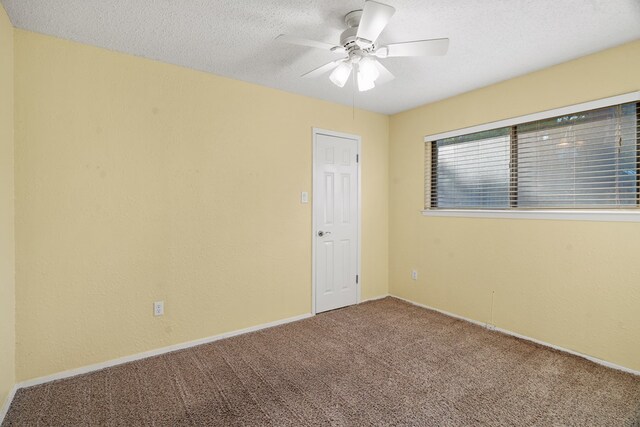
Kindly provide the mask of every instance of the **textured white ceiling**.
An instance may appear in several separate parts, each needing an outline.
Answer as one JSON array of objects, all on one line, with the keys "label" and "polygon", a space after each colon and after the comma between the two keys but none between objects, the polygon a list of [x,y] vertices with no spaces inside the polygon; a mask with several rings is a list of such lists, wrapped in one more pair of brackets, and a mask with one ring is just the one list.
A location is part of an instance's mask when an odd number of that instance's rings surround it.
[{"label": "textured white ceiling", "polygon": [[[363,7],[363,0],[15,0],[0,0],[16,27],[145,57],[347,105],[353,102],[353,87],[337,88],[325,76],[314,80],[300,79],[301,74],[336,58],[335,53],[274,42],[274,36],[284,33],[337,44],[342,30],[344,13]],[[432,38],[450,37],[449,55],[430,58],[388,58],[383,63],[397,76],[396,80],[368,92],[355,94],[356,107],[388,114],[402,111],[640,38],[640,0],[382,0],[398,9],[379,41],[383,43]]]}]

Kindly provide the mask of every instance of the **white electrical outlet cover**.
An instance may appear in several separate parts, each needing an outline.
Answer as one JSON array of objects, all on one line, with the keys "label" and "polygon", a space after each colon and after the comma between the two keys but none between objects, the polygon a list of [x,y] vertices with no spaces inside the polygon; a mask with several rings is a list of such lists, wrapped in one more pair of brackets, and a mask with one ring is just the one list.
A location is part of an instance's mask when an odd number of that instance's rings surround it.
[{"label": "white electrical outlet cover", "polygon": [[158,301],[154,302],[154,316],[162,316],[164,313],[164,301]]}]

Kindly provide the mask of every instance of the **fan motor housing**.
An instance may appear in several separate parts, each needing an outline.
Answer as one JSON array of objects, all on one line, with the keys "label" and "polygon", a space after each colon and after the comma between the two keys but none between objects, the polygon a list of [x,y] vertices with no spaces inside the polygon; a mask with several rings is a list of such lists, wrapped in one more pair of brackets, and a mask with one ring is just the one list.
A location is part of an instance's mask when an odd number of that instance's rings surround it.
[{"label": "fan motor housing", "polygon": [[356,43],[357,41],[357,34],[363,11],[361,10],[355,10],[345,14],[344,21],[348,28],[340,35],[340,43],[347,51],[350,55],[358,51],[369,52],[374,50],[375,46],[372,45],[364,49]]},{"label": "fan motor housing", "polygon": [[356,27],[351,27],[347,29],[341,34],[340,39],[340,44],[348,50],[352,47],[356,45],[356,36],[358,29],[357,25]]}]

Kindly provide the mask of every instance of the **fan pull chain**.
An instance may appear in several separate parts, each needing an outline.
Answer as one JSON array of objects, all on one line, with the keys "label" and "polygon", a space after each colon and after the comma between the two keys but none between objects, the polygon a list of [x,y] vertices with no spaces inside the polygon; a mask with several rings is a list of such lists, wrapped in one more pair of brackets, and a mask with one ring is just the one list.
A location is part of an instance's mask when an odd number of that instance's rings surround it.
[{"label": "fan pull chain", "polygon": [[352,120],[356,121],[355,120],[355,104],[356,84],[356,73],[352,73]]}]

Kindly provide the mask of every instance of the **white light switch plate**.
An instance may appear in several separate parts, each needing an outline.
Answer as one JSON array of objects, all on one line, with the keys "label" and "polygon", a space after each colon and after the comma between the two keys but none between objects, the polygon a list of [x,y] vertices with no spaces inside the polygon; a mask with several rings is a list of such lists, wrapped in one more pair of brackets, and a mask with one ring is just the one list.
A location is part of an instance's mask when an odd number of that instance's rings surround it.
[{"label": "white light switch plate", "polygon": [[302,192],[301,195],[301,203],[304,204],[308,203],[309,199],[309,196],[308,192]]}]

